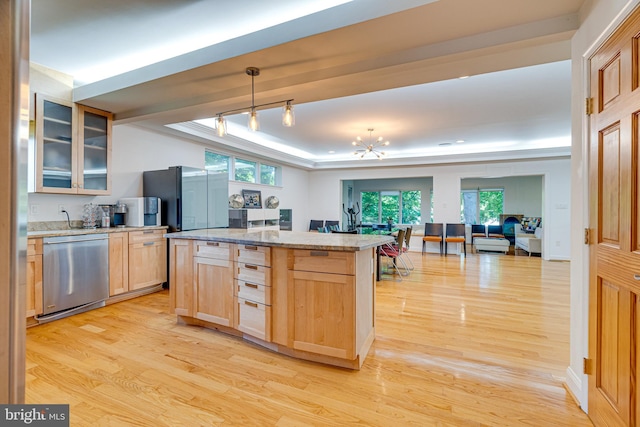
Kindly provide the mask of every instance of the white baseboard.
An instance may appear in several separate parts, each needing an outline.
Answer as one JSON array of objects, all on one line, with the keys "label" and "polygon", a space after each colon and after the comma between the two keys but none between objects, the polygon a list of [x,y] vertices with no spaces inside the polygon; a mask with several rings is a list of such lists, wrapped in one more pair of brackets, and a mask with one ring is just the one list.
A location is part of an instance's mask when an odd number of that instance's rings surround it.
[{"label": "white baseboard", "polygon": [[565,384],[569,391],[573,394],[574,398],[578,400],[578,404],[582,410],[586,413],[588,413],[588,385],[587,380],[585,375],[576,373],[570,365],[566,370],[566,377]]}]

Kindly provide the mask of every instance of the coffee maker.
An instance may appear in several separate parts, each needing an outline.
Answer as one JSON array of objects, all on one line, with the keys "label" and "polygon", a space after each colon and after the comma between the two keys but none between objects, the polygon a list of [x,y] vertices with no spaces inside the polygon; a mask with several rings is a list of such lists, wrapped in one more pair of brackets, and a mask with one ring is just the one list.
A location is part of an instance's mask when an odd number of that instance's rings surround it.
[{"label": "coffee maker", "polygon": [[109,222],[111,227],[119,227],[121,228],[126,226],[127,205],[120,201],[116,204],[98,205],[106,212],[108,211],[109,218]]}]

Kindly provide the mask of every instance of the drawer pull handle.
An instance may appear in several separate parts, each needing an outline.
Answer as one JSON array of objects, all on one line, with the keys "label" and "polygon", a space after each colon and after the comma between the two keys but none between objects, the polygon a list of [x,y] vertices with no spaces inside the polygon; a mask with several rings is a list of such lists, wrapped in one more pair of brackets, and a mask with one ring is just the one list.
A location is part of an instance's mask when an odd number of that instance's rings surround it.
[{"label": "drawer pull handle", "polygon": [[155,242],[147,242],[143,243],[143,246],[150,246],[154,245]]},{"label": "drawer pull handle", "polygon": [[219,245],[219,243],[217,242],[207,242],[206,245],[209,246],[213,246],[218,247]]},{"label": "drawer pull handle", "polygon": [[328,251],[310,251],[310,256],[329,256],[329,255]]},{"label": "drawer pull handle", "polygon": [[248,301],[244,301],[244,304],[252,307],[257,308],[258,306],[258,304],[257,303],[253,303]]},{"label": "drawer pull handle", "polygon": [[258,270],[258,267],[254,265],[246,264],[245,263],[245,268],[254,270]]},{"label": "drawer pull handle", "polygon": [[258,247],[257,246],[253,246],[245,245],[245,249],[248,250],[258,250]]},{"label": "drawer pull handle", "polygon": [[245,286],[250,288],[257,289],[258,287],[258,285],[249,283],[245,283]]},{"label": "drawer pull handle", "polygon": [[155,232],[152,230],[147,230],[142,232],[144,233],[142,234],[152,234]]}]

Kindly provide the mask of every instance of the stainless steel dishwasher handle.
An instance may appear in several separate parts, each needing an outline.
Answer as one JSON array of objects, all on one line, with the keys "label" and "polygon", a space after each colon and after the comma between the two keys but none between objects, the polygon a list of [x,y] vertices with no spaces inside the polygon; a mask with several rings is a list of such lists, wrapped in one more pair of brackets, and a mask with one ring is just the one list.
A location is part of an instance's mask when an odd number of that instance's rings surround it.
[{"label": "stainless steel dishwasher handle", "polygon": [[54,241],[44,241],[43,244],[48,245],[66,244],[73,243],[89,242],[94,241],[99,241],[108,239],[106,238],[92,238],[90,239],[74,240]]}]

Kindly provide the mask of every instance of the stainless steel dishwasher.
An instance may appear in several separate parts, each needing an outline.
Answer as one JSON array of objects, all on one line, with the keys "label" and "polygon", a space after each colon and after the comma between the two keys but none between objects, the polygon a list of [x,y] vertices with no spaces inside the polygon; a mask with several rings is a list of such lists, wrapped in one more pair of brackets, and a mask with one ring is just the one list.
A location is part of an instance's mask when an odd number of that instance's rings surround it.
[{"label": "stainless steel dishwasher", "polygon": [[43,238],[43,315],[38,317],[39,321],[52,320],[102,305],[109,295],[108,242],[108,235],[105,233]]}]

